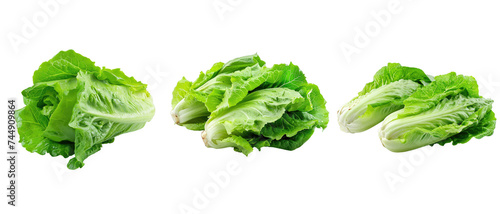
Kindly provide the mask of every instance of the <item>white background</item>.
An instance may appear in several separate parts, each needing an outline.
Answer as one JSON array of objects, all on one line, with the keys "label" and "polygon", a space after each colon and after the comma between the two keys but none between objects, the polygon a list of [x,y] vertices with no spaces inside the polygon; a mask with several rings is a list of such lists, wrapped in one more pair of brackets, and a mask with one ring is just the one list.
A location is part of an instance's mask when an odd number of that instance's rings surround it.
[{"label": "white background", "polygon": [[[499,4],[494,1],[384,1],[201,0],[179,1],[60,1],[47,12],[40,5],[50,0],[31,1],[1,1],[0,8],[1,99],[6,107],[7,97],[15,97],[22,104],[21,90],[32,85],[31,76],[38,66],[61,50],[73,49],[96,62],[98,66],[122,69],[126,74],[148,83],[157,109],[154,119],[141,130],[121,136],[85,161],[83,169],[72,171],[65,169],[66,159],[29,153],[20,146],[18,207],[12,209],[6,205],[7,163],[0,160],[1,213],[185,213],[180,209],[191,209],[192,213],[483,213],[500,213],[499,133],[481,140],[474,139],[465,145],[428,147],[403,154],[392,153],[382,146],[377,135],[379,126],[363,133],[354,135],[341,132],[336,121],[336,110],[356,95],[379,68],[390,62],[420,68],[432,76],[452,72],[476,76],[481,87],[481,93],[500,102],[499,56],[500,52]],[[176,82],[184,76],[192,81],[214,63],[257,52],[269,64],[293,62],[301,67],[310,82],[317,84],[328,102],[331,124],[322,133],[319,129],[304,146],[292,152],[267,147],[248,158],[229,149],[206,149],[199,134],[174,125],[169,114],[171,94]],[[217,185],[211,175],[230,173],[229,180]],[[345,54],[340,47],[348,45],[357,49],[355,54]],[[23,35],[23,30],[31,22],[37,31]],[[390,14],[381,22],[373,14]],[[12,37],[25,38],[18,44],[11,42]],[[214,3],[227,10],[216,10]],[[2,144],[0,151],[4,154],[6,145]],[[500,114],[497,102],[493,109]],[[364,41],[359,37],[368,33]],[[388,181],[387,176],[398,179]],[[227,172],[228,165],[234,169]]]}]

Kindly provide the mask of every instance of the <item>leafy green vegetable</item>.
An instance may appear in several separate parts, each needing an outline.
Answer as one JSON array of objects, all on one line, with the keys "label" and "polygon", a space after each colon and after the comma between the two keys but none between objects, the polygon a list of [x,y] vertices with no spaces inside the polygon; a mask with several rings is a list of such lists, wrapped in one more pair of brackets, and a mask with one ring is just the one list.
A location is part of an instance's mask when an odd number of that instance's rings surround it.
[{"label": "leafy green vegetable", "polygon": [[16,116],[20,138],[20,142],[28,151],[38,153],[42,155],[48,153],[52,156],[62,156],[66,158],[75,155],[68,163],[68,169],[82,168],[84,160],[101,149],[102,144],[111,143],[117,135],[141,129],[153,117],[155,110],[151,96],[146,90],[146,85],[126,75],[118,69],[98,68],[91,60],[71,50],[60,52],[50,60],[43,63],[33,76],[34,85],[22,92],[26,106],[16,112]]},{"label": "leafy green vegetable", "polygon": [[474,77],[457,75],[453,72],[445,75],[437,76],[434,82],[427,86],[417,89],[417,91],[404,101],[404,109],[395,112],[388,116],[383,122],[379,135],[383,145],[392,152],[402,152],[411,150],[428,145],[438,144],[443,145],[447,143],[453,142],[453,145],[467,143],[470,139],[474,137],[479,139],[483,137],[492,135],[496,124],[496,119],[492,109],[493,100],[484,98],[479,95],[478,86]]},{"label": "leafy green vegetable", "polygon": [[326,103],[317,86],[313,84],[309,84],[299,67],[290,63],[289,65],[281,64],[268,68],[264,66],[264,62],[256,55],[252,55],[234,59],[227,63],[216,63],[207,73],[201,73],[199,79],[192,83],[183,78],[179,81],[173,93],[172,106],[172,117],[175,123],[192,130],[203,130],[202,137],[207,147],[216,148],[234,147],[235,151],[248,155],[254,148],[273,147],[288,150],[293,150],[300,147],[312,136],[315,128],[326,128],[328,121],[328,112],[325,107]]},{"label": "leafy green vegetable", "polygon": [[390,114],[404,107],[403,101],[416,91],[419,88],[431,82],[431,79],[421,70],[417,68],[405,67],[397,63],[390,63],[382,68],[375,74],[373,82],[366,84],[363,90],[353,99],[342,107],[338,112],[338,120],[341,130],[346,132],[353,133],[362,132],[369,129],[381,122]]}]

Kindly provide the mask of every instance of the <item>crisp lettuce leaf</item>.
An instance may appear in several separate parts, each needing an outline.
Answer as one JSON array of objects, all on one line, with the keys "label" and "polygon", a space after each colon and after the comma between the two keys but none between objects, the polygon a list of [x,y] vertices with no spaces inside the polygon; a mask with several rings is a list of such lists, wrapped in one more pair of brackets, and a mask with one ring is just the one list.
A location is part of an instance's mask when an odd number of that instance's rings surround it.
[{"label": "crisp lettuce leaf", "polygon": [[[305,99],[296,91],[284,88],[272,88],[256,91],[251,93],[246,97],[237,105],[229,108],[216,114],[212,114],[205,127],[206,136],[203,140],[208,147],[216,148],[235,147],[231,144],[226,143],[234,141],[223,141],[232,135],[236,135],[240,136],[244,135],[253,134],[258,135],[263,127],[267,124],[274,122],[280,119],[286,111],[287,107],[294,103],[303,101]],[[238,140],[239,144],[241,144],[241,140]]]},{"label": "crisp lettuce leaf", "polygon": [[79,54],[72,50],[58,52],[58,54],[48,61],[41,64],[38,70],[35,71],[33,77],[33,83],[45,82],[49,81],[67,79],[76,77],[79,71],[84,71],[97,72],[101,69],[96,66],[94,62],[87,58]]},{"label": "crisp lettuce leaf", "polygon": [[326,103],[317,86],[313,84],[309,84],[301,87],[298,91],[304,99],[300,102],[296,102],[288,106],[287,112],[278,120],[272,123],[266,124],[261,131],[261,135],[272,140],[279,140],[285,137],[291,138],[303,130],[318,128],[326,128],[329,121],[329,114],[326,108]]},{"label": "crisp lettuce leaf", "polygon": [[26,106],[23,108],[16,111],[16,120],[20,137],[19,141],[26,150],[30,152],[35,152],[41,155],[48,154],[52,156],[62,156],[66,158],[74,154],[74,144],[68,141],[57,142],[43,136],[43,134],[49,122],[49,118],[41,113],[41,109],[38,108],[35,101],[26,100],[25,102]]},{"label": "crisp lettuce leaf", "polygon": [[280,71],[279,73],[275,72],[269,76],[267,81],[257,89],[272,88],[286,88],[290,89],[295,90],[307,84],[306,78],[300,68],[292,63],[288,64],[281,64],[275,65],[270,69],[276,71]]},{"label": "crisp lettuce leaf", "polygon": [[310,114],[306,112],[295,111],[293,112],[288,112],[284,114],[281,118],[276,121],[272,123],[267,124],[261,129],[260,134],[264,137],[273,140],[280,140],[284,137],[292,137],[296,135],[300,131],[313,128],[317,125],[318,121]]},{"label": "crisp lettuce leaf", "polygon": [[239,71],[229,74],[222,74],[214,78],[193,92],[195,97],[207,106],[208,111],[212,112],[216,110],[221,104],[226,107],[233,106],[243,99],[248,93],[248,92],[253,90],[267,80],[269,75],[273,72],[257,64]]},{"label": "crisp lettuce leaf", "polygon": [[142,83],[139,81],[135,80],[135,78],[126,76],[119,68],[115,69],[110,69],[103,67],[104,68],[92,74],[99,80],[105,80],[107,83],[115,85],[121,85],[126,86],[130,89],[128,90],[138,91],[142,91],[146,93],[150,93],[146,91],[145,90],[147,86],[147,85]]},{"label": "crisp lettuce leaf", "polygon": [[364,95],[370,92],[375,89],[379,88],[385,85],[401,80],[409,80],[423,84],[431,83],[431,80],[428,75],[425,74],[421,69],[410,67],[402,66],[398,63],[388,63],[388,65],[383,67],[375,74],[372,82],[366,84],[362,91],[358,92],[358,96]]},{"label": "crisp lettuce leaf", "polygon": [[320,128],[325,129],[329,122],[329,113],[326,107],[326,101],[322,95],[320,91],[318,86],[310,83],[299,88],[299,92],[305,99],[302,105],[308,107],[294,108],[290,109],[290,111],[299,111],[306,112],[312,116],[317,122],[316,128]]},{"label": "crisp lettuce leaf", "polygon": [[255,55],[250,55],[237,58],[231,60],[226,63],[219,62],[214,64],[210,70],[205,73],[201,72],[198,78],[193,84],[193,89],[196,89],[220,74],[228,74],[237,71],[245,69],[246,67],[250,67],[254,65],[264,66],[265,62],[261,60],[257,54],[253,54]]},{"label": "crisp lettuce leaf", "polygon": [[82,72],[77,76],[79,86],[78,98],[76,103],[73,108],[73,113],[69,126],[75,130],[75,158],[83,167],[83,161],[91,154],[101,146],[96,146],[112,139],[118,135],[129,132],[135,131],[141,129],[154,115],[155,110],[150,95],[146,90],[140,91],[135,91],[126,86],[109,84],[107,81],[100,80],[90,73]]},{"label": "crisp lettuce leaf", "polygon": [[[274,140],[268,141],[269,143],[269,147],[277,148],[286,150],[291,151],[292,151],[300,147],[308,140],[311,138],[314,132],[314,129],[310,128],[312,129],[305,129],[299,132],[291,137],[286,137],[282,139],[278,140]],[[259,149],[263,147],[262,143],[261,145],[254,145]]]},{"label": "crisp lettuce leaf", "polygon": [[[309,84],[300,92],[310,92],[305,94],[286,88],[270,88],[255,91],[249,94],[238,104],[229,108],[211,114],[210,118],[206,124],[203,136],[204,141],[207,147],[216,148],[234,147],[236,151],[241,152],[246,155],[252,151],[249,147],[256,147],[259,149],[263,147],[274,147],[289,150],[293,150],[301,146],[313,133],[315,128],[325,128],[328,122],[328,113],[325,106],[326,103],[321,95],[316,85]],[[299,111],[296,106],[304,107],[306,102],[314,106],[308,111]]]},{"label": "crisp lettuce leaf", "polygon": [[78,90],[77,86],[78,86],[76,79],[68,79],[64,81],[57,81],[57,84],[55,85],[55,89],[58,93],[60,100],[53,112],[50,115],[50,120],[48,125],[43,134],[46,137],[57,142],[68,141],[75,142],[75,133],[73,129],[67,125],[70,122],[73,108],[76,102]]}]

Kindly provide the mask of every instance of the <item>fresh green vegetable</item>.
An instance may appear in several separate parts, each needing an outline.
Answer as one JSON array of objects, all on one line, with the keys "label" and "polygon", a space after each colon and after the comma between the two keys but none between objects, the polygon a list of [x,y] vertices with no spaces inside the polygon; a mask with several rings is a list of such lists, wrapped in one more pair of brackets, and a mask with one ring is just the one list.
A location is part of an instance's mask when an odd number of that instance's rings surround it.
[{"label": "fresh green vegetable", "polygon": [[492,106],[493,100],[484,98],[479,95],[478,86],[474,77],[457,75],[453,72],[445,75],[437,76],[434,82],[427,86],[420,88],[407,99],[404,102],[404,109],[395,112],[388,116],[383,122],[379,135],[383,145],[392,152],[402,152],[411,150],[428,145],[438,144],[443,145],[447,143],[453,142],[453,145],[466,143],[473,137],[479,139],[483,137],[492,135],[495,127],[496,121],[495,115],[492,110]]},{"label": "fresh green vegetable", "polygon": [[380,69],[375,75],[372,82],[366,84],[363,90],[353,99],[342,107],[338,112],[338,122],[342,131],[353,133],[362,132],[369,129],[374,126],[383,121],[386,116],[398,110],[403,108],[403,101],[416,91],[419,88],[431,82],[431,79],[421,70],[417,68],[405,67],[397,63],[391,63]]},{"label": "fresh green vegetable", "polygon": [[103,144],[112,143],[115,137],[121,134],[141,129],[153,117],[155,110],[151,96],[146,89],[146,85],[126,75],[118,69],[99,68],[89,59],[71,50],[60,52],[50,60],[42,64],[33,76],[33,86],[26,89],[22,92],[26,106],[16,112],[16,116],[20,138],[20,142],[28,151],[38,153],[42,155],[48,153],[52,156],[62,156],[66,158],[75,155],[66,166],[70,169],[82,168],[86,158],[100,150]]},{"label": "fresh green vegetable", "polygon": [[288,150],[293,150],[303,145],[312,135],[315,128],[326,128],[328,121],[328,112],[325,106],[326,102],[316,85],[308,83],[302,71],[295,65],[278,64],[270,68],[265,67],[263,62],[258,55],[251,55],[232,60],[227,63],[216,63],[207,73],[201,73],[199,78],[193,84],[184,78],[178,82],[177,86],[174,90],[172,104],[172,117],[175,123],[192,130],[203,130],[202,137],[207,147],[214,148],[234,147],[235,151],[248,155],[254,148],[273,147]]}]

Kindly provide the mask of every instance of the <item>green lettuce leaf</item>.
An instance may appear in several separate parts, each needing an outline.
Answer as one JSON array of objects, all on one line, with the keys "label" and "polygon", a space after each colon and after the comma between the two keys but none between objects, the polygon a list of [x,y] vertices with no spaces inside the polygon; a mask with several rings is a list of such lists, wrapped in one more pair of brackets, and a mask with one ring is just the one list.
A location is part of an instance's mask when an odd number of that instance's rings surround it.
[{"label": "green lettuce leaf", "polygon": [[[255,91],[249,94],[240,102],[234,106],[225,109],[211,114],[210,118],[206,124],[204,133],[202,135],[206,146],[212,148],[217,148],[234,147],[236,151],[241,152],[247,156],[252,151],[251,147],[256,147],[260,149],[263,147],[273,147],[288,150],[293,150],[301,146],[313,133],[315,128],[325,128],[328,122],[328,113],[325,106],[326,103],[315,85],[311,84],[304,87],[303,92],[310,92],[303,95],[299,92],[286,88],[271,88]],[[313,106],[306,111],[297,110],[297,106],[304,107],[306,102]]]},{"label": "green lettuce leaf", "polygon": [[286,88],[290,89],[295,90],[307,84],[306,78],[300,68],[292,63],[288,64],[281,64],[275,65],[270,69],[276,71],[281,71],[279,72],[275,72],[270,75],[265,83],[261,85],[258,89],[271,88]]},{"label": "green lettuce leaf", "polygon": [[84,71],[96,72],[100,70],[100,68],[96,66],[94,62],[87,58],[79,54],[72,50],[66,51],[61,51],[49,61],[42,63],[38,70],[35,71],[33,77],[33,83],[45,82],[49,81],[67,79],[76,77],[79,71],[83,70]]},{"label": "green lettuce leaf", "polygon": [[[206,136],[203,140],[207,146],[214,148],[234,147],[232,144],[234,140],[228,141],[223,140],[235,134],[239,136],[253,134],[258,135],[263,127],[267,124],[276,121],[282,117],[285,112],[287,107],[292,104],[304,100],[299,92],[284,88],[271,88],[253,92],[246,97],[237,105],[229,108],[216,114],[211,116],[205,127]],[[242,144],[241,139],[238,138],[239,145]],[[252,151],[245,150],[245,155]],[[248,142],[246,145],[250,145]]]},{"label": "green lettuce leaf", "polygon": [[27,100],[25,102],[26,106],[23,108],[16,111],[16,118],[20,139],[19,141],[26,150],[30,152],[35,152],[41,155],[48,154],[52,156],[62,156],[66,158],[74,154],[74,144],[68,141],[57,142],[43,136],[43,134],[49,122],[49,118],[41,113],[41,109],[37,107],[36,102]]},{"label": "green lettuce leaf", "polygon": [[97,79],[94,75],[82,71],[77,77],[79,87],[78,98],[76,103],[73,108],[73,113],[69,126],[75,130],[75,159],[78,161],[76,165],[83,166],[83,160],[100,149],[102,143],[113,139],[118,135],[138,130],[142,128],[154,115],[155,110],[150,95],[145,89],[142,91],[135,91],[126,86],[120,85],[113,85],[106,81]]},{"label": "green lettuce leaf", "polygon": [[265,62],[261,60],[257,54],[254,54],[233,59],[224,64],[225,63],[219,62],[214,64],[212,68],[205,73],[201,72],[198,78],[193,84],[193,89],[196,89],[220,74],[226,74],[245,69],[246,67],[250,67],[254,65],[264,66]]}]

